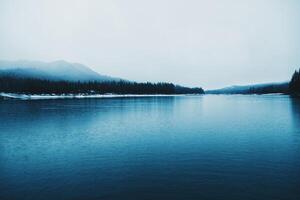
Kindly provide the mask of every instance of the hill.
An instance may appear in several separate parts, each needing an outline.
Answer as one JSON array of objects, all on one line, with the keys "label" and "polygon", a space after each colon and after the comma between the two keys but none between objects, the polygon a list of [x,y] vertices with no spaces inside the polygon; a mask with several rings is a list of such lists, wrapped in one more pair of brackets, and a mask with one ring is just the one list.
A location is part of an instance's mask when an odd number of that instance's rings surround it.
[{"label": "hill", "polygon": [[202,88],[192,88],[175,85],[171,83],[153,83],[147,82],[143,83],[139,83],[131,81],[127,81],[119,78],[114,78],[107,76],[101,75],[87,67],[81,64],[62,61],[48,62],[50,63],[35,61],[26,61],[0,61],[0,93],[35,94],[105,94],[109,93],[120,94],[203,94],[204,92]]},{"label": "hill", "polygon": [[280,83],[272,83],[258,84],[252,85],[236,86],[232,86],[214,90],[208,90],[204,92],[207,94],[261,94],[280,93],[288,93],[289,89],[289,83],[287,82],[284,82]]},{"label": "hill", "polygon": [[25,78],[41,79],[45,80],[58,81],[79,81],[83,82],[90,81],[117,81],[122,80],[119,78],[114,78],[107,76],[99,74],[88,67],[84,65],[77,63],[72,63],[61,60],[52,62],[29,61],[27,60],[20,60],[18,61],[0,61],[0,76],[7,76]]}]

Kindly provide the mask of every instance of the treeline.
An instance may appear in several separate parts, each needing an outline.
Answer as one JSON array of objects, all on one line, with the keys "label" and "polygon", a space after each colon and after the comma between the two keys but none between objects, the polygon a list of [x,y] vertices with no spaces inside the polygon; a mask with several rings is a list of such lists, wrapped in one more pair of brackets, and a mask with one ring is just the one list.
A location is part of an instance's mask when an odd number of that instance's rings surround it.
[{"label": "treeline", "polygon": [[267,94],[278,93],[282,93],[284,94],[289,92],[289,86],[288,82],[284,83],[275,83],[265,84],[261,84],[246,86],[239,86],[229,87],[221,89],[213,90],[206,91],[207,94]]},{"label": "treeline", "polygon": [[250,87],[249,90],[246,91],[246,94],[265,94],[280,93],[285,94],[289,92],[289,84],[287,83],[284,83],[280,84],[276,84],[264,86],[258,87]]},{"label": "treeline", "polygon": [[296,70],[293,75],[289,83],[287,84],[278,85],[274,85],[258,88],[250,88],[249,93],[261,94],[272,93],[282,93],[294,95],[300,95],[300,68],[298,71]]},{"label": "treeline", "polygon": [[29,78],[22,78],[7,76],[2,76],[0,79],[0,92],[9,93],[34,94],[80,94],[105,94],[109,93],[118,94],[203,94],[204,90],[201,88],[191,88],[175,85],[171,83],[149,83],[151,82],[142,83],[123,81],[101,82],[96,81],[86,82],[55,81],[46,80]]},{"label": "treeline", "polygon": [[294,95],[300,95],[300,68],[299,71],[296,70],[293,75],[291,80],[289,84],[290,93]]}]

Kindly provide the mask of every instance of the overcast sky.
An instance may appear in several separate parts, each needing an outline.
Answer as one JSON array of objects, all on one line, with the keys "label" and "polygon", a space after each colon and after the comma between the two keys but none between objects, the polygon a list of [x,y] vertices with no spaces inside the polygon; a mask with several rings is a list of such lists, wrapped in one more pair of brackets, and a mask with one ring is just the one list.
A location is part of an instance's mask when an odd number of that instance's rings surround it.
[{"label": "overcast sky", "polygon": [[81,63],[87,65],[99,73],[139,81],[168,81],[189,86],[201,86],[206,89],[215,88],[236,84],[247,84],[288,80],[295,69],[300,67],[300,0],[294,0],[125,0],[0,0],[0,59],[11,60],[25,59],[46,61],[63,60]]}]

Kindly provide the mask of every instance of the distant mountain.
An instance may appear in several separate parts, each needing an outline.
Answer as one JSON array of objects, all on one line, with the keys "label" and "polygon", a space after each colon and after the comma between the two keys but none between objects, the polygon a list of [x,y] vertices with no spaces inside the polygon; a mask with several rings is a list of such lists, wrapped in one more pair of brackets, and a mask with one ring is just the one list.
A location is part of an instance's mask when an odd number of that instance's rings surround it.
[{"label": "distant mountain", "polygon": [[232,86],[219,89],[205,91],[206,94],[260,94],[279,93],[288,93],[289,87],[289,83],[287,82],[282,82],[280,83],[272,83],[258,84],[252,85],[236,86]]},{"label": "distant mountain", "polygon": [[110,93],[117,94],[203,94],[204,92],[202,88],[192,88],[175,85],[171,83],[153,83],[147,82],[143,83],[139,83],[118,78],[114,78],[107,76],[101,75],[87,67],[81,64],[62,61],[48,62],[50,63],[35,61],[0,61],[0,99],[2,98],[8,99],[7,95],[3,96],[3,93],[28,94],[55,94],[59,95],[70,94],[106,94]]},{"label": "distant mountain", "polygon": [[8,76],[26,78],[42,79],[46,80],[57,81],[79,81],[83,82],[92,81],[117,81],[122,80],[119,78],[114,78],[107,76],[98,74],[98,73],[92,70],[88,67],[84,65],[77,63],[70,63],[62,60],[51,62],[30,61],[24,60],[20,60],[18,61],[0,61],[0,76]]}]

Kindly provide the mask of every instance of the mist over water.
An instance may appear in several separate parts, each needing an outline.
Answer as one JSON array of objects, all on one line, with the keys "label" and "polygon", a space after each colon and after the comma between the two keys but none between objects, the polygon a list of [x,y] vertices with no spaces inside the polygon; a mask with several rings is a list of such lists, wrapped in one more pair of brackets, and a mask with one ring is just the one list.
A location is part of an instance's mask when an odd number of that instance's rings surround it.
[{"label": "mist over water", "polygon": [[207,96],[122,98],[69,100],[0,101],[0,199],[160,199],[299,199],[300,171],[300,100],[278,95],[254,96]]}]

